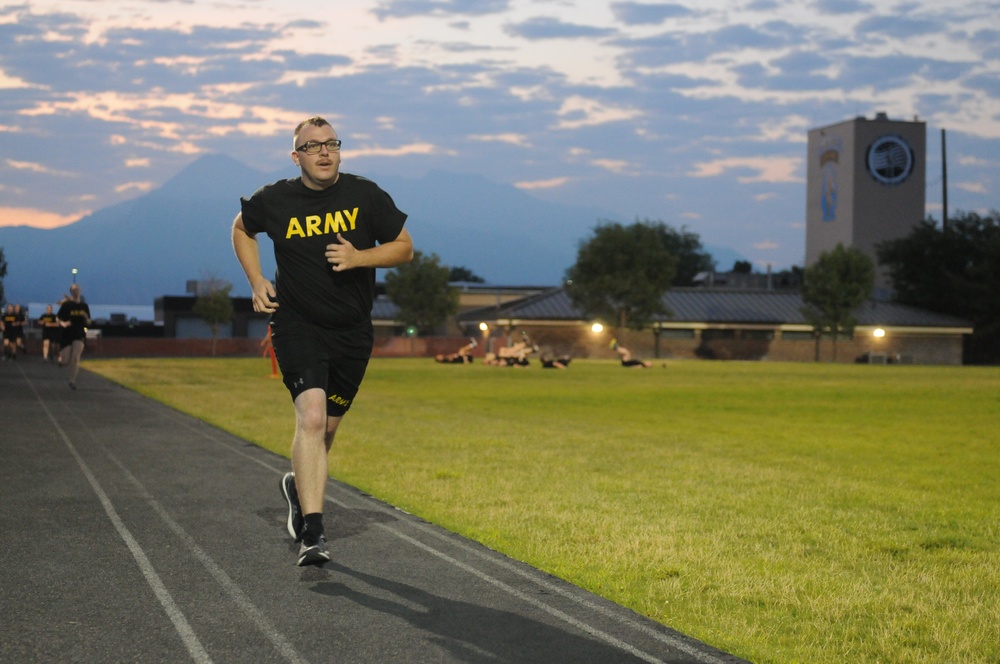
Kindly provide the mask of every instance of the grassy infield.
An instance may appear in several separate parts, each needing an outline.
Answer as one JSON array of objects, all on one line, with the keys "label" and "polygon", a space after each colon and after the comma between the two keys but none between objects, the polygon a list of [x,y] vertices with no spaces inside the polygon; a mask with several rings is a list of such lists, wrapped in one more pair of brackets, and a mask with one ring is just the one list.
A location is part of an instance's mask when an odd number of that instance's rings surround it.
[{"label": "grassy infield", "polygon": [[[332,475],[394,504],[753,662],[1000,662],[1000,370],[996,368],[677,362],[647,370],[627,370],[607,361],[575,362],[567,372],[435,365],[431,360],[374,360],[361,394],[337,438]],[[269,380],[266,359],[238,360],[131,360],[87,362],[89,368],[285,455],[293,427],[291,404],[279,380]]]}]

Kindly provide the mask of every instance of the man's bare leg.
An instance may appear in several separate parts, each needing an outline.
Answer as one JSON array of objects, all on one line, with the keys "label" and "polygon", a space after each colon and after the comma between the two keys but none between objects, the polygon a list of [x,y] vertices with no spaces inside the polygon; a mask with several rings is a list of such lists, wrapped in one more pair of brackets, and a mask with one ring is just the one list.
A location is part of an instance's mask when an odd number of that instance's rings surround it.
[{"label": "man's bare leg", "polygon": [[329,476],[328,455],[338,426],[343,417],[329,417],[326,413],[326,395],[322,389],[308,389],[295,399],[296,417],[296,430],[292,446],[292,463],[298,500],[303,520],[302,541],[299,556],[299,565],[322,564],[330,559],[325,547],[322,518],[326,484]]},{"label": "man's bare leg", "polygon": [[323,512],[326,483],[329,475],[328,464],[328,453],[341,418],[332,418],[326,415],[326,393],[320,389],[310,389],[300,394],[295,400],[296,416],[296,430],[292,446],[292,465],[295,476],[299,501],[303,514],[318,513]]}]

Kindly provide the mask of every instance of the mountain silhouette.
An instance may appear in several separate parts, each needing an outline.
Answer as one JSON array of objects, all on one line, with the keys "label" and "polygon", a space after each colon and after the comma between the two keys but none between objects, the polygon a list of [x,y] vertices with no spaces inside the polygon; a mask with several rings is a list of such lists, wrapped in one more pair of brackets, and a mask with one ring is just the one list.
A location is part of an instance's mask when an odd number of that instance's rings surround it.
[{"label": "mountain silhouette", "polygon": [[[0,240],[9,268],[4,283],[7,299],[16,302],[53,302],[68,290],[75,267],[88,302],[151,305],[157,296],[184,294],[187,280],[214,277],[232,282],[234,296],[251,293],[231,247],[231,223],[239,208],[239,198],[276,179],[299,175],[291,163],[286,171],[268,174],[247,166],[227,156],[215,154],[199,158],[159,188],[140,197],[95,212],[70,225],[54,229],[0,226]],[[407,226],[419,251],[437,255],[445,266],[465,267],[494,285],[556,285],[575,260],[578,247],[600,220],[612,218],[609,213],[541,201],[514,187],[492,182],[478,175],[434,171],[418,179],[366,174],[392,195],[398,207],[409,215]],[[274,274],[274,262],[270,241],[259,235],[264,274]]]}]

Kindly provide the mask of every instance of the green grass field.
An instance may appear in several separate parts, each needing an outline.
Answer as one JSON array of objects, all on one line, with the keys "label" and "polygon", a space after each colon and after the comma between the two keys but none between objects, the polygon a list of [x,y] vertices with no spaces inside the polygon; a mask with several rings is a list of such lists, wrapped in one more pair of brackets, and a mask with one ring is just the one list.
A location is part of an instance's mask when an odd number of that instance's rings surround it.
[{"label": "green grass field", "polygon": [[[741,657],[760,663],[929,662],[1000,663],[1000,368],[753,363],[673,362],[647,370],[626,370],[611,362],[578,361],[565,371],[438,365],[427,359],[373,360],[361,393],[337,436],[330,474],[364,491]],[[268,379],[269,363],[262,359],[216,360],[110,360],[85,362],[85,367],[287,456],[293,427],[293,409],[281,381]]]}]

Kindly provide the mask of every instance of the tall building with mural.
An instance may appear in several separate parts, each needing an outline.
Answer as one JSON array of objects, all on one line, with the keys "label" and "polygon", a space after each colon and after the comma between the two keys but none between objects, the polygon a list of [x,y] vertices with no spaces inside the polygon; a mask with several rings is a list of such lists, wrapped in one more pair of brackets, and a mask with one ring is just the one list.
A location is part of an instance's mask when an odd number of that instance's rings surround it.
[{"label": "tall building with mural", "polygon": [[[906,236],[925,217],[926,175],[926,122],[890,120],[885,113],[878,113],[872,121],[862,117],[812,130],[808,132],[806,267],[816,262],[822,252],[831,250],[839,244],[860,249],[877,263],[876,244]],[[876,289],[886,291],[891,285],[884,270],[877,269]]]}]

